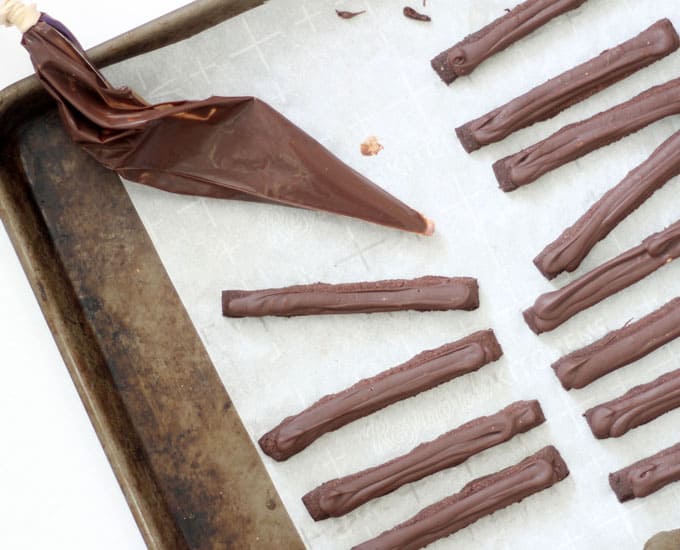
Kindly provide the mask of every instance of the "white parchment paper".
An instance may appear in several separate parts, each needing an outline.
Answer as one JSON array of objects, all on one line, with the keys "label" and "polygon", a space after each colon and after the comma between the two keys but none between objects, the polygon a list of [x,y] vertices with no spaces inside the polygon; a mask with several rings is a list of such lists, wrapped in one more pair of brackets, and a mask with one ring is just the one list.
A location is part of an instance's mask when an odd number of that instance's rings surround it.
[{"label": "white parchment paper", "polygon": [[[219,95],[256,95],[270,103],[352,166],[438,223],[435,237],[423,238],[345,218],[283,207],[176,196],[130,183],[126,187],[253,440],[321,397],[395,365],[422,351],[492,326],[505,350],[504,358],[482,370],[395,405],[326,436],[283,464],[263,459],[296,526],[310,549],[345,549],[399,523],[426,506],[458,490],[470,480],[515,463],[547,444],[556,444],[571,469],[571,477],[551,489],[497,513],[436,544],[431,548],[599,548],[634,549],[657,531],[680,526],[680,484],[642,500],[620,505],[609,488],[606,474],[679,441],[680,410],[615,440],[595,441],[581,415],[585,409],[680,366],[678,341],[580,391],[564,392],[549,366],[554,360],[655,309],[678,294],[680,264],[665,267],[642,282],[571,320],[553,333],[537,337],[525,326],[520,313],[539,295],[610,258],[680,217],[680,180],[671,181],[593,250],[577,274],[546,282],[530,262],[537,253],[680,126],[672,117],[554,172],[510,195],[497,190],[491,162],[533,143],[570,122],[580,120],[680,74],[680,53],[674,54],[549,121],[520,132],[501,143],[467,156],[455,137],[453,129],[555,75],[636,34],[663,16],[680,26],[680,10],[676,0],[591,0],[577,11],[559,18],[447,88],[428,65],[430,58],[512,7],[506,0],[429,0],[424,9],[434,20],[424,24],[402,17],[403,3],[390,0],[274,0],[186,41],[106,70],[115,83],[128,84],[152,102]],[[476,416],[493,413],[516,399],[539,398],[549,421],[545,425],[454,468],[400,489],[341,518],[314,523],[299,498],[320,483],[383,462]],[[225,319],[220,314],[220,290],[274,287],[315,281],[344,282],[427,275],[475,275],[481,284],[481,308],[476,312],[406,313],[282,319]],[[358,144],[373,133],[386,148],[376,158],[361,157]],[[338,19],[333,9],[368,10],[353,20]]]}]

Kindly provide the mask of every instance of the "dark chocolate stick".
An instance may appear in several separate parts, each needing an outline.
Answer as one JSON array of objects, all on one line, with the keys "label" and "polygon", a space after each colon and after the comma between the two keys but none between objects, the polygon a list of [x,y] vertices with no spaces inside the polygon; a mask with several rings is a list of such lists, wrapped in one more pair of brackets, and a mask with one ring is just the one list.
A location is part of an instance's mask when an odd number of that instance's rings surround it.
[{"label": "dark chocolate stick", "polygon": [[680,298],[676,298],[659,309],[637,321],[612,332],[590,345],[564,356],[551,366],[565,389],[582,388],[603,376],[642,358],[665,344],[680,336]]},{"label": "dark chocolate stick", "polygon": [[680,406],[680,370],[676,370],[662,376],[647,384],[636,386],[620,397],[587,410],[584,415],[594,435],[599,439],[622,436],[630,430],[645,424]]},{"label": "dark chocolate stick", "polygon": [[536,87],[506,104],[456,129],[459,140],[467,152],[471,152],[489,144],[500,141],[514,132],[538,122],[554,117],[562,111],[621,80],[642,68],[653,63],[678,49],[680,40],[671,22],[667,18],[657,22],[635,37],[611,49],[606,50],[596,57]]},{"label": "dark chocolate stick", "polygon": [[621,503],[635,498],[643,498],[659,490],[672,482],[680,481],[680,443],[679,443],[652,456],[639,461],[627,467],[609,475],[609,484]]},{"label": "dark chocolate stick", "polygon": [[480,30],[466,37],[460,42],[441,53],[431,60],[431,66],[446,84],[452,83],[457,77],[470,74],[475,68],[488,58],[523,38],[555,17],[580,6],[587,0],[526,0],[502,16]]},{"label": "dark chocolate stick", "polygon": [[285,460],[304,449],[327,432],[333,431],[353,421],[366,416],[398,401],[411,397],[463,375],[477,370],[486,364],[500,358],[502,350],[492,330],[477,332],[455,342],[418,354],[407,362],[367,379],[362,380],[344,391],[326,396],[299,414],[287,418],[260,439],[259,443],[264,453],[279,461]]},{"label": "dark chocolate stick", "polygon": [[525,321],[536,334],[552,330],[562,324],[573,316],[638,281],[680,256],[680,220],[665,229],[648,237],[639,245],[623,253],[580,277],[561,289],[543,294],[536,300],[535,304],[524,312]]},{"label": "dark chocolate stick", "polygon": [[630,172],[618,185],[607,192],[577,221],[548,246],[534,259],[534,263],[541,273],[550,280],[563,271],[574,271],[597,243],[604,238],[624,219],[643,203],[669,180],[680,173],[680,132],[676,132],[658,148],[653,153],[646,161]]},{"label": "dark chocolate stick", "polygon": [[302,499],[311,516],[317,521],[331,517],[339,517],[353,510],[372,499],[388,494],[404,485],[418,480],[445,469],[461,464],[472,456],[502,443],[543,423],[545,419],[539,403],[535,400],[515,402],[494,415],[477,418],[433,440],[418,446],[408,453],[378,466],[341,478],[328,481],[305,495]]},{"label": "dark chocolate stick", "polygon": [[222,297],[223,315],[231,317],[291,316],[333,314],[388,312],[408,310],[426,311],[473,310],[479,306],[478,285],[476,279],[467,277],[453,277],[427,276],[409,280],[403,279],[331,285],[320,283],[254,291],[223,290]]},{"label": "dark chocolate stick", "polygon": [[533,182],[546,173],[633,133],[662,118],[680,113],[680,78],[649,89],[628,101],[593,116],[583,121],[566,126],[549,137],[513,155],[504,158],[494,163],[493,169],[502,190],[508,192]]},{"label": "dark chocolate stick", "polygon": [[490,475],[475,480],[465,485],[461,491],[422,510],[414,517],[371,540],[354,547],[353,550],[415,550],[448,536],[495,512],[554,485],[568,476],[569,472],[568,467],[555,447],[549,445],[515,465]]}]

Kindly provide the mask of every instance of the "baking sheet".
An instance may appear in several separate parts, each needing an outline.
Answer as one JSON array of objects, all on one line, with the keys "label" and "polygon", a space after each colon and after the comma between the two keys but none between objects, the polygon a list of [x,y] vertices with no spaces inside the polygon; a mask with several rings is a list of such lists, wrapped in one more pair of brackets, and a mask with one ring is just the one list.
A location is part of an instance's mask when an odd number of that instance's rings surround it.
[{"label": "baking sheet", "polygon": [[[403,361],[415,354],[483,328],[493,327],[506,353],[501,360],[473,374],[386,409],[324,437],[285,464],[263,459],[296,526],[310,549],[347,548],[399,523],[429,504],[459,490],[468,480],[499,470],[552,442],[560,450],[573,473],[567,480],[431,546],[435,548],[637,548],[656,531],[676,527],[680,521],[680,487],[672,486],[649,498],[621,506],[607,484],[607,473],[677,442],[678,410],[617,440],[595,441],[580,413],[678,366],[679,341],[581,391],[564,392],[548,365],[557,358],[654,309],[678,294],[680,266],[672,264],[541,338],[526,328],[520,312],[551,287],[531,264],[532,257],[680,126],[674,116],[548,175],[509,196],[497,190],[491,162],[535,142],[568,123],[579,120],[678,75],[678,52],[548,121],[468,156],[456,139],[452,129],[561,72],[634,35],[664,16],[680,28],[680,12],[672,0],[649,2],[592,0],[576,12],[563,16],[447,88],[429,66],[429,58],[503,13],[507,3],[495,0],[429,1],[426,10],[434,20],[427,24],[403,18],[401,4],[390,1],[274,1],[176,45],[105,70],[114,83],[128,84],[152,102],[212,95],[257,95],[271,104],[354,167],[438,223],[433,238],[410,235],[349,219],[282,207],[176,196],[134,184],[125,185],[210,355],[253,440],[319,398]],[[383,462],[476,416],[492,413],[516,399],[539,398],[548,419],[547,424],[451,469],[400,489],[341,518],[313,523],[299,498],[323,481]],[[224,319],[219,311],[222,288],[258,288],[319,281],[342,282],[426,275],[476,275],[481,285],[481,308],[474,312],[403,313],[283,319]],[[678,219],[680,182],[676,177],[595,248],[577,273],[556,279],[559,286]],[[358,144],[373,133],[386,148],[376,158],[361,157]],[[349,22],[336,17],[334,8],[368,11]]]}]

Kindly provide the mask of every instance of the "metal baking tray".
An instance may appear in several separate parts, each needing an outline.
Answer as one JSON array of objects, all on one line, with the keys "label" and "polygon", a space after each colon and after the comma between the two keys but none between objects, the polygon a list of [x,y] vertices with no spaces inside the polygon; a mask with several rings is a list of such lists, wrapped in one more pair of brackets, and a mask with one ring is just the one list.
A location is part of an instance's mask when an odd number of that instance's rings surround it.
[{"label": "metal baking tray", "polygon": [[[304,548],[301,541],[270,480],[119,178],[96,163],[66,137],[52,102],[33,76],[0,92],[0,214],[74,382],[144,538],[149,548]],[[93,61],[101,67],[168,45],[261,4],[264,0],[200,0],[90,50]]]}]

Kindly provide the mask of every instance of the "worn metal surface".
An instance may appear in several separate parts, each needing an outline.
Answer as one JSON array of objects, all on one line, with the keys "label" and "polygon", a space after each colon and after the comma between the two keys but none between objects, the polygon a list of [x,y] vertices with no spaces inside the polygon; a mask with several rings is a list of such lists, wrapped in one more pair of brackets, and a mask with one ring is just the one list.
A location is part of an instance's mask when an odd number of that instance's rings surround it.
[{"label": "worn metal surface", "polygon": [[[303,546],[189,319],[118,177],[102,168],[68,140],[47,98],[32,77],[0,93],[0,212],[67,365],[149,548],[299,548]],[[101,66],[177,40],[262,2],[204,0],[96,49],[94,57]]]}]

